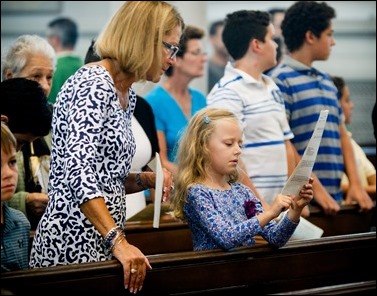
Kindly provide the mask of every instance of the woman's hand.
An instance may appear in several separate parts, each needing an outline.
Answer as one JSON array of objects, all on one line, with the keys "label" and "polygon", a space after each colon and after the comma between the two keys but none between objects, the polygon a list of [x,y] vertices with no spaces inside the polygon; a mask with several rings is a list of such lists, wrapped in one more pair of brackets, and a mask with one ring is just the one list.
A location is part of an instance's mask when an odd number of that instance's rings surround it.
[{"label": "woman's hand", "polygon": [[114,257],[119,260],[123,267],[124,279],[124,283],[125,289],[129,289],[130,293],[136,294],[138,292],[142,289],[144,280],[146,276],[146,271],[152,269],[148,259],[138,248],[128,243],[124,237],[123,239],[116,243],[112,250]]},{"label": "woman's hand", "polygon": [[169,200],[173,192],[174,188],[173,176],[172,172],[168,171],[167,169],[163,168],[164,177],[163,186],[163,190],[162,201],[166,201]]},{"label": "woman's hand", "polygon": [[[170,199],[174,189],[173,175],[170,171],[165,168],[163,168],[163,180],[162,191],[163,189],[162,196],[162,201],[164,202]],[[151,189],[152,188],[156,189],[156,173],[150,171],[146,171],[138,174],[140,179],[139,183],[141,183],[143,187]]]}]

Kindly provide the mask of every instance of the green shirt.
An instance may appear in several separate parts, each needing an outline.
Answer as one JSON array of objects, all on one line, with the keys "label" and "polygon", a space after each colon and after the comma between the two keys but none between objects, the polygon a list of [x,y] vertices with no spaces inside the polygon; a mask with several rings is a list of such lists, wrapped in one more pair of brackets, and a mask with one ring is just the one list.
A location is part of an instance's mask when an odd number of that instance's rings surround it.
[{"label": "green shirt", "polygon": [[58,56],[56,69],[53,76],[52,85],[51,91],[48,97],[49,102],[53,104],[56,102],[56,98],[62,86],[69,77],[73,74],[83,65],[83,61],[80,57],[75,55],[66,54],[59,57]]}]

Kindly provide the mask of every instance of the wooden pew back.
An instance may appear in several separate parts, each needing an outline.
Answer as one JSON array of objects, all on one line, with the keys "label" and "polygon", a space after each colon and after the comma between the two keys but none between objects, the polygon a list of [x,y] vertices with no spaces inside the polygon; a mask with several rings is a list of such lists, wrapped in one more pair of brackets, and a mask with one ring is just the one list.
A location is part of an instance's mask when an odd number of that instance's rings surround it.
[{"label": "wooden pew back", "polygon": [[[146,255],[177,252],[192,251],[193,249],[191,232],[186,223],[165,218],[161,222],[159,228],[153,228],[153,221],[149,220],[135,221],[127,221],[126,230],[127,240],[139,248]],[[325,215],[319,208],[312,208],[311,215],[307,220],[324,229],[323,237],[329,236],[349,234],[355,233],[368,232],[375,229],[375,208],[371,212],[363,214],[358,212],[358,206],[355,205],[351,206],[342,206],[340,212],[335,216],[331,216]],[[256,240],[257,245],[266,243],[263,239],[257,237]]]},{"label": "wooden pew back", "polygon": [[323,237],[330,236],[347,234],[367,232],[375,230],[376,224],[376,206],[370,211],[366,213],[359,213],[359,205],[342,205],[340,210],[337,215],[333,216],[325,215],[321,209],[314,207],[311,208],[311,214],[307,219],[312,223],[316,225],[324,230]]},{"label": "wooden pew back", "polygon": [[153,221],[136,221],[134,222],[127,222],[126,229],[126,235],[128,242],[138,247],[146,255],[164,253],[168,253],[186,251],[192,251],[193,249],[191,232],[187,224],[179,221],[173,221],[161,223],[159,228],[153,228]]},{"label": "wooden pew back", "polygon": [[[191,232],[186,223],[178,221],[164,219],[159,228],[153,228],[153,222],[149,220],[141,221],[127,221],[126,232],[128,241],[137,246],[147,255],[187,251],[193,250]],[[324,230],[323,237],[330,236],[367,232],[372,231],[375,226],[375,207],[372,212],[364,213],[359,213],[359,208],[355,205],[350,206],[342,206],[340,212],[335,216],[330,216],[326,215],[318,208],[312,208],[311,215],[308,220]],[[263,238],[257,238],[257,244],[263,244]]]},{"label": "wooden pew back", "polygon": [[[147,272],[147,276],[142,290],[138,295],[177,295],[242,295],[278,293],[325,286],[376,280],[376,272],[374,268],[365,268],[366,264],[370,263],[374,255],[376,244],[376,232],[366,233],[321,238],[317,240],[295,241],[290,242],[285,246],[276,250],[266,245],[239,248],[229,251],[218,250],[195,252],[194,251],[152,255],[148,256],[153,269]],[[123,287],[123,280],[122,268],[119,262],[114,260],[104,262],[77,264],[3,273],[1,274],[2,287],[18,294],[27,294],[33,292],[42,295],[47,294],[66,293],[79,294],[124,295],[128,293]]]}]

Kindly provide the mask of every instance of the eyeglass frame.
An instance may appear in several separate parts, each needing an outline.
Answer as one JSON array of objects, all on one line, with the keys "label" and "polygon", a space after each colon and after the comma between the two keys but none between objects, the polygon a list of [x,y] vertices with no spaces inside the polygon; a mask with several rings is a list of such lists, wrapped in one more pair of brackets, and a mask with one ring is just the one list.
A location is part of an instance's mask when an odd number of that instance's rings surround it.
[{"label": "eyeglass frame", "polygon": [[176,56],[180,49],[178,46],[175,46],[171,44],[164,41],[162,41],[163,45],[171,52],[169,59],[173,60]]}]

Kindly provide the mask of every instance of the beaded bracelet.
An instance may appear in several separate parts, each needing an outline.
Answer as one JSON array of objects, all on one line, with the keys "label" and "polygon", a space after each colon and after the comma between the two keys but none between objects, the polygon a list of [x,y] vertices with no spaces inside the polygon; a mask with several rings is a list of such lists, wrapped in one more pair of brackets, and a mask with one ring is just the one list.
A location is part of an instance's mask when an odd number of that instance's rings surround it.
[{"label": "beaded bracelet", "polygon": [[122,232],[122,229],[118,226],[113,228],[112,228],[103,239],[102,243],[104,247],[106,250],[111,251],[113,245],[113,241],[116,237],[119,232]]},{"label": "beaded bracelet", "polygon": [[144,190],[147,190],[148,188],[144,186],[144,185],[140,177],[140,173],[138,173],[135,175],[135,179],[138,186]]}]

